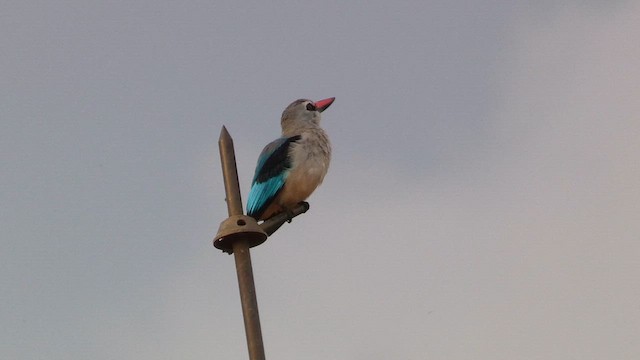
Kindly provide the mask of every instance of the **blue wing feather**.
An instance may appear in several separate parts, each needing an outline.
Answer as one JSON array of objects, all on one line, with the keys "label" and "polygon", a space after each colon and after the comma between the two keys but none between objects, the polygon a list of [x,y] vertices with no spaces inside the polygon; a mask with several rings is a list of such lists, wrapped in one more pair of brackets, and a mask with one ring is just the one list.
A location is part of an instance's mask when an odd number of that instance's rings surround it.
[{"label": "blue wing feather", "polygon": [[261,183],[255,183],[251,188],[247,204],[247,213],[249,216],[256,217],[262,213],[283,187],[288,174],[286,172],[281,175],[270,179]]},{"label": "blue wing feather", "polygon": [[289,155],[289,150],[291,143],[300,139],[300,135],[291,137],[277,139],[266,146],[259,156],[247,203],[247,214],[255,218],[259,217],[262,212],[269,206],[271,202],[283,188],[290,170],[291,162]]}]

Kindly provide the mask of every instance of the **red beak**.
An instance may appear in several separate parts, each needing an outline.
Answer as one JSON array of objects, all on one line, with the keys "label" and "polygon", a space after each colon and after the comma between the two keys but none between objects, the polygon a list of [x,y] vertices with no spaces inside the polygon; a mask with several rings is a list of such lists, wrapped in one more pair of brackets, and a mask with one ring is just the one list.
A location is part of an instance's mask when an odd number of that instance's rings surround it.
[{"label": "red beak", "polygon": [[315,103],[317,110],[317,111],[322,112],[325,110],[334,102],[335,98],[336,97],[332,97],[330,98],[329,98],[317,101]]}]

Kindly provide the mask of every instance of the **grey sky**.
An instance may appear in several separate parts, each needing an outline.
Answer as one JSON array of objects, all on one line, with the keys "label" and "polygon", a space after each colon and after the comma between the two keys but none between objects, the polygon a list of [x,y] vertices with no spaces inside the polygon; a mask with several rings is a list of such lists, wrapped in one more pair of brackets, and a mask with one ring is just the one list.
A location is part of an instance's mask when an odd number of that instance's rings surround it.
[{"label": "grey sky", "polygon": [[638,85],[640,78],[640,6],[633,2],[531,2],[485,1],[382,2],[273,2],[267,3],[138,1],[90,2],[17,1],[0,4],[0,148],[1,154],[0,359],[247,359],[233,259],[212,248],[211,239],[226,214],[217,149],[219,130],[225,123],[233,137],[245,197],[259,151],[279,134],[279,113],[295,98],[338,98],[323,115],[323,125],[332,138],[335,156],[325,182],[310,199],[311,209],[252,252],[267,359],[637,359],[640,355],[640,111]]}]

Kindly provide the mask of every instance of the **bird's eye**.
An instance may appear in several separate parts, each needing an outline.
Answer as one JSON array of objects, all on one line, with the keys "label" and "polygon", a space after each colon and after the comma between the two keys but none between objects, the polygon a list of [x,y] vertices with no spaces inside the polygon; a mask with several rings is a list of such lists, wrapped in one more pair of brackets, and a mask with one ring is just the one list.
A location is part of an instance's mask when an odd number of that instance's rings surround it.
[{"label": "bird's eye", "polygon": [[311,103],[309,103],[306,105],[306,109],[309,111],[316,111],[317,108],[316,108],[315,104]]}]

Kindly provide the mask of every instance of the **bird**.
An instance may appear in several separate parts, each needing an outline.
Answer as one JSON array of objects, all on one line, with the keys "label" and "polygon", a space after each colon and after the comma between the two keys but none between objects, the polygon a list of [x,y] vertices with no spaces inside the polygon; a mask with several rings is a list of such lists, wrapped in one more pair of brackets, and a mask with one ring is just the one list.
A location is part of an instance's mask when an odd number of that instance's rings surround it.
[{"label": "bird", "polygon": [[266,145],[259,155],[247,202],[247,215],[252,217],[258,221],[267,219],[277,214],[284,212],[291,214],[291,210],[299,203],[307,199],[322,182],[328,170],[331,158],[331,146],[327,133],[320,127],[321,115],[336,99],[333,97],[313,102],[307,99],[299,99],[294,101],[286,107],[281,116],[281,124],[282,132],[281,137]]}]

